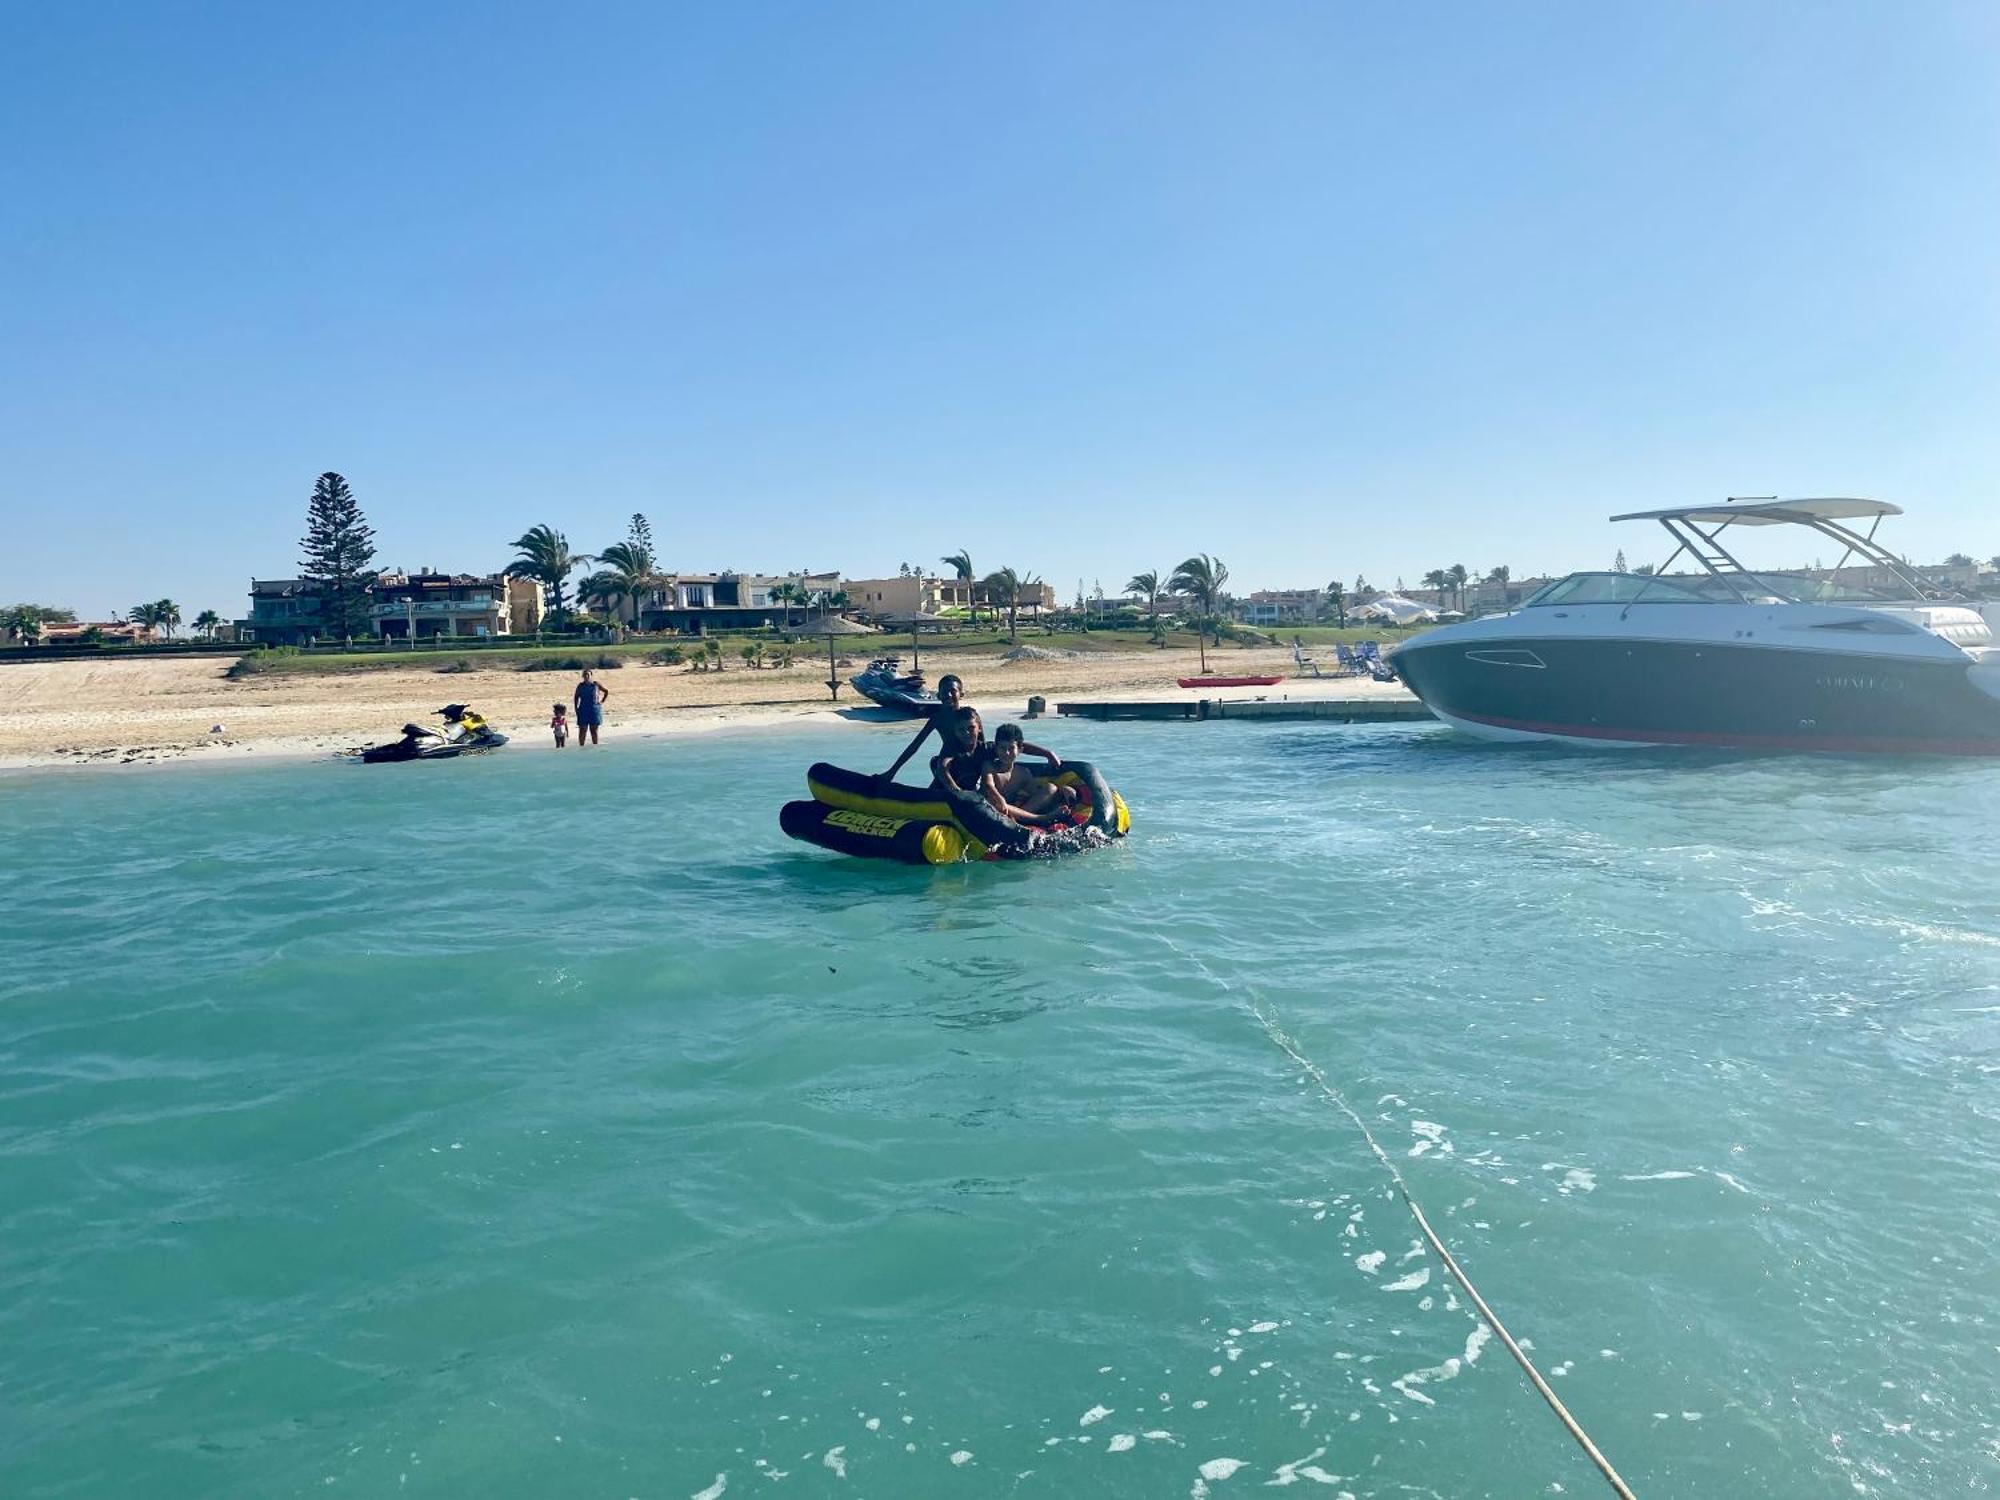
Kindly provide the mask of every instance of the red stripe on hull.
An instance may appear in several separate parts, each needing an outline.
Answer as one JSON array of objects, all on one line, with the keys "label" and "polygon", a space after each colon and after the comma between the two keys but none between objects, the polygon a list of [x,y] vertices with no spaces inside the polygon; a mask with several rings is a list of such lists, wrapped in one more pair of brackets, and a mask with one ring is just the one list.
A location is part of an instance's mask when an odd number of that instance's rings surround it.
[{"label": "red stripe on hull", "polygon": [[2000,756],[2000,739],[1918,739],[1909,737],[1765,735],[1696,731],[1631,730],[1537,722],[1450,711],[1452,717],[1521,733],[1644,744],[1703,746],[1725,748],[1880,754],[1932,754],[1962,756]]}]

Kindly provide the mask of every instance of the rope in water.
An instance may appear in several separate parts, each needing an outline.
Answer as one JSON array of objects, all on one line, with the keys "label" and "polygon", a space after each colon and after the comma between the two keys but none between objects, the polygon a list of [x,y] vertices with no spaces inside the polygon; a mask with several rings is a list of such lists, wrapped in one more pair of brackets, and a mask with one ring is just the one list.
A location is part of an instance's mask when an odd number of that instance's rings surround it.
[{"label": "rope in water", "polygon": [[[1389,1176],[1427,1243],[1467,1296],[1483,1321],[1526,1374],[1531,1383],[1620,1500],[1636,1500],[1635,1493],[1565,1405],[1456,1260],[1432,1226],[1397,1165],[1379,1143],[1367,1123],[1313,1061],[1306,1057],[1292,1037],[1253,999],[1242,1002],[1273,1042],[1307,1073],[1322,1094],[1350,1119]],[[1196,956],[1169,940],[1167,944],[1188,959],[1226,993],[1234,992]]]}]

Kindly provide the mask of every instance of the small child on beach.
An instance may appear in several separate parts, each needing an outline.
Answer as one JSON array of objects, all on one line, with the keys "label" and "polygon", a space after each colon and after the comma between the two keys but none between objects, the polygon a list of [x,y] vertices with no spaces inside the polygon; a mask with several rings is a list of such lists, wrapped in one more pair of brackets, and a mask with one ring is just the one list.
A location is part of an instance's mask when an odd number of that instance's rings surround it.
[{"label": "small child on beach", "polygon": [[556,747],[561,748],[566,745],[568,730],[567,705],[558,701],[553,706],[551,723]]}]

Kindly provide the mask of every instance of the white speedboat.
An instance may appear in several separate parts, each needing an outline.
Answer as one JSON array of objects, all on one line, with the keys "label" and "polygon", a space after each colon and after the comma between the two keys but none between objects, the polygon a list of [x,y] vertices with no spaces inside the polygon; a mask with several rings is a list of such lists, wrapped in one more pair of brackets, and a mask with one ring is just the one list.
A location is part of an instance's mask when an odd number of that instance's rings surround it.
[{"label": "white speedboat", "polygon": [[[1583,572],[1550,583],[1511,612],[1444,626],[1408,640],[1390,656],[1399,676],[1441,719],[1468,733],[1489,739],[1566,741],[1594,745],[1698,745],[1761,749],[2000,755],[2000,648],[1993,643],[2000,603],[1943,598],[1873,539],[1881,520],[1901,508],[1872,499],[1833,498],[1752,501],[1619,515],[1613,521],[1656,520],[1676,542],[1673,553],[1656,574]],[[1840,562],[1827,574],[1779,573],[1746,568],[1723,545],[1733,527],[1800,526],[1841,548]],[[1851,557],[1867,568],[1868,589],[1833,582]],[[1700,570],[1667,577],[1667,569],[1685,556]]]}]

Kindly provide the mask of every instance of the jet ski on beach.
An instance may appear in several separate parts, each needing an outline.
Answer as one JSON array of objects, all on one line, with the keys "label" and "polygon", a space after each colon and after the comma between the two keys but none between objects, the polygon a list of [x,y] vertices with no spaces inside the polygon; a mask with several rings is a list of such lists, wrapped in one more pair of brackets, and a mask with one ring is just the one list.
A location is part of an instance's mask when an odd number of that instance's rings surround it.
[{"label": "jet ski on beach", "polygon": [[876,704],[913,716],[927,715],[941,706],[936,694],[928,690],[922,672],[901,673],[899,658],[873,659],[865,669],[849,680],[856,690]]},{"label": "jet ski on beach", "polygon": [[360,758],[365,764],[449,758],[498,748],[508,743],[508,737],[494,729],[467,704],[450,704],[435,712],[445,720],[442,728],[434,729],[406,722],[401,739],[362,750]]}]

